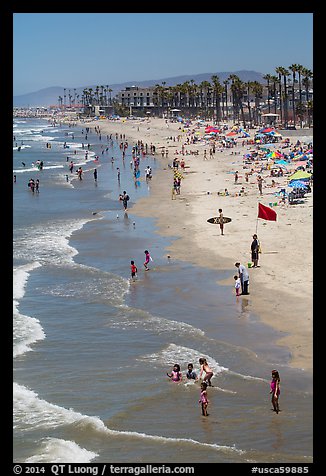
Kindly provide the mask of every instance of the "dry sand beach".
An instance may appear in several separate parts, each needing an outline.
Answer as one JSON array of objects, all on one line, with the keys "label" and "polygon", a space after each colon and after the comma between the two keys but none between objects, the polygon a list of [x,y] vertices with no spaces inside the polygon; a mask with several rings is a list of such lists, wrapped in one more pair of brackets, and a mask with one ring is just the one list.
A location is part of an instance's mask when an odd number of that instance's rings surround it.
[{"label": "dry sand beach", "polygon": [[[150,196],[137,201],[130,211],[135,215],[155,217],[158,233],[174,239],[166,252],[170,257],[214,269],[230,270],[229,278],[218,284],[226,287],[226,292],[234,293],[234,275],[237,271],[234,264],[237,260],[246,265],[251,261],[250,245],[256,229],[262,248],[258,268],[249,269],[250,279],[249,296],[241,296],[236,299],[248,299],[248,308],[264,322],[280,333],[278,344],[286,346],[290,351],[290,366],[311,371],[313,364],[313,291],[312,274],[313,242],[312,238],[313,216],[313,193],[308,194],[302,203],[273,207],[277,214],[277,221],[257,220],[259,202],[267,206],[276,201],[274,192],[285,187],[289,176],[275,177],[276,187],[272,189],[269,171],[263,171],[263,195],[259,194],[255,173],[245,182],[243,156],[253,147],[238,140],[238,145],[231,149],[217,150],[211,159],[208,153],[209,145],[203,141],[192,144],[186,144],[187,133],[179,122],[167,122],[163,119],[152,118],[147,120],[121,120],[117,121],[99,120],[86,123],[91,127],[100,127],[102,134],[124,134],[131,147],[139,140],[156,146],[156,157],[161,163],[160,171],[152,178]],[[175,157],[184,158],[186,166],[183,175],[180,194],[172,198],[173,172],[170,166]],[[233,220],[224,227],[224,236],[220,235],[219,226],[207,223],[207,219],[218,215],[218,208],[223,208],[223,214]],[[281,131],[283,138],[289,137],[293,145],[298,139],[305,141],[305,136],[313,136],[312,130]],[[234,173],[237,169],[239,173],[238,183],[234,184]],[[161,157],[162,146],[168,150],[168,156]],[[230,196],[219,195],[227,187]],[[246,193],[241,196],[237,195],[243,185]],[[194,155],[189,152],[198,150],[200,154]],[[183,143],[185,155],[180,154]],[[204,150],[207,150],[207,160],[204,159]]]}]

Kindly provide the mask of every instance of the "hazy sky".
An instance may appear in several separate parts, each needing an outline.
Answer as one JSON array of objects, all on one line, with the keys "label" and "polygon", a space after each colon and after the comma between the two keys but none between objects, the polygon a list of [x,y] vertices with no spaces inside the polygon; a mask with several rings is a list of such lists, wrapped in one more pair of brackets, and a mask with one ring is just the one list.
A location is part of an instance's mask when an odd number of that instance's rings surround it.
[{"label": "hazy sky", "polygon": [[53,86],[76,88],[91,85],[108,85],[123,82],[165,78],[187,74],[230,72],[242,70],[252,70],[263,73],[275,74],[275,68],[279,66],[287,67],[296,63],[313,70],[313,13],[13,13],[13,66],[14,96]]}]

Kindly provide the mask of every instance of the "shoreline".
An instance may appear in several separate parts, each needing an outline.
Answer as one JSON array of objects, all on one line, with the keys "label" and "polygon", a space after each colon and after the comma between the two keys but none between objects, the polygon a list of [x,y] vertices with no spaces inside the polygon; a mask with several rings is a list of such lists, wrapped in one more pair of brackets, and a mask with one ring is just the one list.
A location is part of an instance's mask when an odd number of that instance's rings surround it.
[{"label": "shoreline", "polygon": [[[257,207],[258,201],[267,206],[272,200],[273,189],[269,187],[271,180],[267,174],[262,174],[265,182],[261,197],[254,177],[250,177],[249,183],[244,181],[243,156],[252,146],[238,144],[234,149],[217,150],[213,157],[207,160],[203,158],[204,149],[209,150],[209,145],[202,143],[186,144],[184,148],[190,155],[179,153],[187,135],[180,129],[180,123],[168,123],[163,119],[152,118],[144,121],[135,120],[115,121],[102,120],[79,122],[79,126],[100,127],[102,134],[124,134],[130,148],[138,140],[156,147],[155,159],[159,161],[160,169],[153,177],[150,183],[150,196],[139,199],[129,210],[136,215],[154,218],[158,235],[174,238],[167,249],[167,254],[176,259],[212,269],[230,270],[230,277],[218,284],[228,287],[230,293],[234,293],[235,262],[239,261],[246,265],[250,260],[250,247],[253,233],[257,232],[262,248],[259,263],[262,267],[249,270],[250,280],[249,295],[233,299],[246,300],[247,308],[263,322],[280,333],[277,344],[287,347],[290,352],[288,366],[311,372],[313,367],[312,276],[312,251],[313,197],[310,193],[303,204],[280,206],[273,208],[277,213],[277,222],[257,219]],[[184,158],[186,165],[181,186],[181,194],[172,199],[173,172],[168,166],[175,157]],[[206,223],[208,218],[217,215],[218,208],[222,208],[225,216],[231,217],[232,221],[224,226],[224,236],[220,235],[219,227]],[[314,131],[296,131],[295,141],[300,134],[312,136]],[[276,178],[278,188],[286,184],[286,177]],[[243,196],[234,195],[244,185],[247,194]],[[234,185],[234,170],[240,171],[238,183]],[[227,188],[230,196],[221,196],[216,193]],[[168,157],[161,157],[161,147],[168,149]],[[293,138],[287,130],[285,137]],[[200,155],[190,154],[197,149]],[[175,140],[178,135],[180,140]]]}]

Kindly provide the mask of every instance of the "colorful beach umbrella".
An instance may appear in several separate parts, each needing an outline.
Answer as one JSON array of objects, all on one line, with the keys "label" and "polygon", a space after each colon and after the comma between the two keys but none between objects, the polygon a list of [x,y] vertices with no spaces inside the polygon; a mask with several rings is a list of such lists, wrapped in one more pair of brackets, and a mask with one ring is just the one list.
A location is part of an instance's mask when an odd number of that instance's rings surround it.
[{"label": "colorful beach umbrella", "polygon": [[267,158],[278,158],[283,157],[283,155],[276,151],[273,151],[266,155]]},{"label": "colorful beach umbrella", "polygon": [[298,180],[292,180],[288,185],[289,187],[298,188],[307,188],[307,184],[305,182]]},{"label": "colorful beach umbrella", "polygon": [[304,171],[299,170],[289,177],[290,182],[291,181],[294,180],[308,180],[311,178],[312,174]]},{"label": "colorful beach umbrella", "polygon": [[229,132],[227,135],[226,133],[226,137],[233,137],[238,135],[238,133],[234,131]]}]

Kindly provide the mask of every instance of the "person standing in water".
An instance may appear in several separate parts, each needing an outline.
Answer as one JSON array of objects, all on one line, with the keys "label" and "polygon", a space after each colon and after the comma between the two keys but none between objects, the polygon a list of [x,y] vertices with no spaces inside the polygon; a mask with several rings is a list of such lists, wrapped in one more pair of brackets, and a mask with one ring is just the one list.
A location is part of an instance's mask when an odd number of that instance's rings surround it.
[{"label": "person standing in water", "polygon": [[201,367],[200,370],[199,377],[201,380],[203,372],[205,372],[205,376],[203,380],[208,386],[212,386],[211,381],[212,375],[213,377],[213,372],[211,368],[209,366],[207,362],[206,358],[199,358],[199,362]]},{"label": "person standing in water", "polygon": [[202,411],[202,415],[204,416],[208,416],[207,409],[209,401],[207,397],[207,384],[206,382],[202,382],[201,385],[200,398],[198,402],[199,403],[201,404]]},{"label": "person standing in water", "polygon": [[270,388],[271,400],[273,407],[273,411],[274,411],[278,414],[280,410],[279,407],[280,386],[280,379],[279,372],[276,370],[272,370],[272,379],[270,383]]},{"label": "person standing in water", "polygon": [[136,266],[134,261],[132,259],[131,261],[130,267],[131,271],[131,278],[134,282],[135,280],[136,277],[137,279],[137,266]]}]

